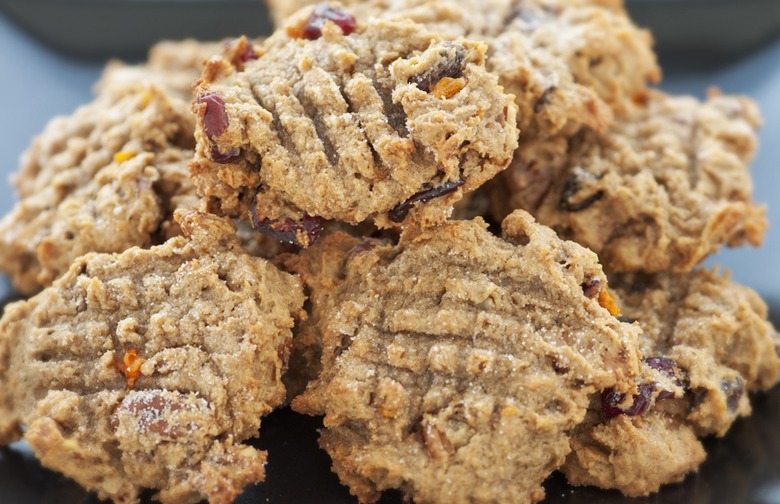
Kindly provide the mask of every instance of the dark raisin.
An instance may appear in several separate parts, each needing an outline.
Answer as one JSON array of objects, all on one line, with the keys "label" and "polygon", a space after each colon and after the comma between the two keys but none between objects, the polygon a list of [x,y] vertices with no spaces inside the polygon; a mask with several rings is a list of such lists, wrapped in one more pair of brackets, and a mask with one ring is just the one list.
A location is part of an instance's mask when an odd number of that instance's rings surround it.
[{"label": "dark raisin", "polygon": [[241,48],[241,50],[237,55],[240,61],[245,62],[258,59],[259,57],[254,49],[253,45],[247,41]]},{"label": "dark raisin", "polygon": [[625,394],[617,392],[612,389],[608,389],[602,392],[601,398],[602,410],[608,419],[619,415],[638,416],[644,414],[647,410],[652,400],[652,396],[656,389],[656,383],[642,383],[637,388],[637,394],[633,394],[633,401],[631,406],[624,410],[619,407],[625,398]]},{"label": "dark raisin", "polygon": [[581,286],[586,297],[591,299],[595,299],[599,294],[601,290],[602,284],[601,279],[593,279],[583,283]]},{"label": "dark raisin", "polygon": [[333,8],[326,4],[321,4],[314,9],[302,31],[302,37],[311,40],[319,39],[322,35],[322,29],[327,21],[331,21],[341,28],[344,35],[348,35],[354,32],[356,27],[356,21],[354,17],[345,10],[338,8]]},{"label": "dark raisin", "polygon": [[204,129],[210,140],[224,133],[228,127],[228,117],[225,108],[225,102],[217,93],[210,92],[198,96],[197,102],[206,106],[203,116]]},{"label": "dark raisin", "polygon": [[737,376],[732,379],[728,379],[724,378],[721,382],[721,389],[726,394],[727,402],[727,406],[730,412],[736,412],[739,407],[739,403],[745,391],[744,381],[741,377]]},{"label": "dark raisin", "polygon": [[534,104],[533,109],[534,113],[540,113],[544,106],[550,102],[551,95],[557,87],[553,86],[548,87],[536,101]]},{"label": "dark raisin", "polygon": [[662,372],[668,376],[674,379],[676,384],[681,387],[688,388],[689,384],[689,379],[687,373],[679,367],[675,361],[666,357],[650,357],[642,359],[642,362],[649,367]]},{"label": "dark raisin", "polygon": [[257,214],[255,205],[252,205],[250,213],[251,224],[253,228],[271,237],[283,242],[304,247],[308,247],[316,241],[323,229],[324,220],[318,216],[311,216],[304,214],[300,220],[290,218],[270,219],[260,219]]},{"label": "dark raisin", "polygon": [[210,156],[209,156],[211,160],[222,164],[234,162],[238,160],[240,156],[241,150],[236,147],[229,148],[227,152],[222,153],[216,145],[211,146]]},{"label": "dark raisin", "polygon": [[567,180],[564,184],[559,204],[561,209],[571,212],[578,212],[586,209],[602,198],[604,194],[603,190],[599,190],[589,195],[574,200],[575,198],[582,189],[582,175],[575,173],[572,177]]},{"label": "dark raisin", "polygon": [[416,85],[419,89],[425,92],[430,92],[433,87],[442,79],[446,77],[456,79],[462,76],[466,51],[464,47],[447,44],[440,51],[441,60],[422,74],[412,77],[409,82]]},{"label": "dark raisin", "polygon": [[412,196],[404,202],[398,205],[389,212],[389,217],[391,221],[398,223],[402,222],[407,216],[414,204],[419,202],[424,203],[432,199],[446,195],[453,192],[465,183],[463,180],[452,181],[447,182],[440,186],[430,188],[430,187],[425,188]]},{"label": "dark raisin", "polygon": [[636,322],[638,320],[627,316],[619,316],[617,318],[619,322],[624,323],[632,324]]}]

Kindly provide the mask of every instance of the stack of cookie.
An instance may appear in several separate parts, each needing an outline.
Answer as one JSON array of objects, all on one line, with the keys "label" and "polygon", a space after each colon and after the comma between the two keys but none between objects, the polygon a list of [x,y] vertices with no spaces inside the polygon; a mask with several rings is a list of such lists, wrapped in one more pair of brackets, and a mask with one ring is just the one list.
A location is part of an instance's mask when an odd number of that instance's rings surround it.
[{"label": "stack of cookie", "polygon": [[320,440],[339,478],[361,502],[374,502],[389,488],[416,502],[535,502],[545,498],[541,483],[557,469],[573,484],[590,484],[641,497],[696,470],[705,457],[700,437],[725,434],[736,418],[750,414],[748,392],[768,389],[780,378],[779,335],[767,320],[767,308],[755,293],[698,264],[722,245],[760,244],[767,226],[764,209],[752,202],[749,170],[760,119],[751,100],[712,93],[706,103],[649,89],[660,77],[649,34],[631,24],[620,1],[566,0],[353,0],[342,3],[270,2],[279,30],[266,40],[165,43],[154,48],[145,66],[108,65],[93,101],[70,117],[55,119],[27,152],[14,182],[21,201],[0,223],[0,266],[30,299],[7,306],[0,325],[0,443],[25,438],[44,465],[63,472],[103,498],[132,503],[148,487],[161,502],[231,502],[246,484],[263,480],[266,454],[241,442],[258,434],[261,416],[286,403],[299,413],[325,416]]}]

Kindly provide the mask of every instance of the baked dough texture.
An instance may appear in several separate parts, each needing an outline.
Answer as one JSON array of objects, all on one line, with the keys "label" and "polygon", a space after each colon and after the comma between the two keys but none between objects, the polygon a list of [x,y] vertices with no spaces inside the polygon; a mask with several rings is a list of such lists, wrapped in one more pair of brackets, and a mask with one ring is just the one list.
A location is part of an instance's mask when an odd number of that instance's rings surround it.
[{"label": "baked dough texture", "polygon": [[[637,381],[644,386],[654,384],[655,393],[646,414],[608,416],[602,401],[594,401],[585,422],[577,428],[572,440],[572,450],[562,470],[570,482],[617,489],[629,496],[642,496],[657,491],[661,485],[680,481],[688,473],[697,469],[706,456],[698,438],[713,434],[723,437],[737,417],[750,415],[748,393],[766,390],[775,385],[780,377],[780,335],[767,319],[767,307],[755,292],[732,281],[714,270],[701,269],[687,274],[613,275],[611,286],[626,317],[637,321],[644,331],[639,339],[646,372]],[[664,377],[652,377],[648,359],[667,359],[677,370],[679,382],[662,384]]]},{"label": "baked dough texture", "polygon": [[383,489],[397,488],[415,502],[534,502],[543,498],[542,481],[563,462],[570,451],[568,433],[584,419],[590,395],[607,387],[630,391],[640,367],[637,343],[638,327],[619,322],[597,299],[607,291],[605,277],[593,253],[573,243],[560,240],[548,229],[535,223],[527,213],[518,211],[503,221],[504,239],[489,234],[483,221],[450,221],[435,229],[405,232],[398,245],[334,233],[300,255],[285,257],[284,266],[300,274],[310,293],[311,315],[296,336],[293,365],[319,365],[319,374],[292,403],[293,410],[325,416],[320,443],[333,459],[333,469],[361,502],[375,502]]},{"label": "baked dough texture", "polygon": [[0,268],[11,276],[15,288],[28,295],[47,286],[66,271],[77,257],[88,252],[121,252],[132,246],[148,247],[178,232],[171,216],[176,208],[195,206],[197,198],[186,167],[193,155],[194,124],[185,102],[172,97],[156,85],[142,82],[125,86],[113,86],[70,116],[53,119],[24,155],[19,173],[13,178],[20,201],[0,222]]},{"label": "baked dough texture", "polygon": [[89,254],[78,259],[65,275],[32,299],[7,305],[0,327],[0,443],[7,444],[23,436],[44,466],[62,472],[101,497],[119,503],[136,503],[143,488],[159,489],[155,498],[164,503],[232,502],[246,484],[263,480],[266,454],[240,442],[257,435],[261,417],[283,402],[285,393],[281,378],[287,366],[295,321],[301,317],[304,298],[300,282],[262,259],[251,257],[240,248],[231,221],[193,211],[177,213],[184,234],[148,250],[133,248],[121,254]]},{"label": "baked dough texture", "polygon": [[517,142],[514,101],[484,68],[485,45],[463,40],[446,42],[413,22],[371,20],[346,33],[332,21],[323,25],[320,37],[310,40],[291,30],[280,30],[260,48],[235,47],[235,53],[208,61],[192,107],[198,118],[196,158],[190,169],[200,193],[207,198],[210,210],[251,221],[258,229],[287,236],[287,240],[305,246],[316,240],[315,219],[335,219],[354,224],[373,218],[379,226],[434,225],[444,220],[462,194],[479,186],[508,165]]},{"label": "baked dough texture", "polygon": [[[556,134],[571,135],[584,126],[601,131],[612,122],[613,110],[620,110],[626,100],[646,91],[648,83],[658,83],[661,75],[652,46],[651,33],[634,26],[620,0],[346,0],[345,5],[360,20],[375,18],[395,20],[410,19],[449,40],[464,37],[485,42],[488,47],[487,69],[499,77],[499,83],[516,97],[518,126],[526,138],[544,138]],[[295,13],[293,9],[317,3],[310,1],[270,2],[278,26],[296,26],[310,15],[312,8],[304,8]]]},{"label": "baked dough texture", "polygon": [[574,240],[596,252],[607,270],[615,272],[643,271],[647,272],[690,271],[721,246],[760,245],[768,226],[764,208],[753,201],[749,165],[755,154],[760,117],[756,104],[745,97],[725,96],[713,91],[704,103],[692,97],[676,97],[653,91],[636,103],[603,135],[586,129],[576,136],[524,142],[516,153],[511,166],[492,183],[494,215],[498,219],[517,208],[527,209],[542,223],[552,227],[564,238]]}]

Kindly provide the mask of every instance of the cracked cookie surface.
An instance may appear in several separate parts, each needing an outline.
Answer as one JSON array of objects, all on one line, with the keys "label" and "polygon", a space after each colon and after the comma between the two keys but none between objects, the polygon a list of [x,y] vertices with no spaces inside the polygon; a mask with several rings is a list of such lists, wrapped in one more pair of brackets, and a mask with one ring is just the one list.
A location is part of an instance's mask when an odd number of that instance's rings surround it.
[{"label": "cracked cookie surface", "polygon": [[450,221],[435,229],[404,233],[399,244],[334,234],[297,256],[285,257],[284,266],[300,274],[310,293],[312,315],[296,335],[290,368],[320,369],[304,393],[293,400],[293,410],[326,416],[320,443],[332,457],[334,470],[359,500],[372,503],[383,489],[397,488],[416,502],[532,502],[544,497],[540,483],[563,462],[569,451],[568,433],[585,415],[589,394],[607,387],[631,386],[639,369],[636,327],[620,323],[596,298],[606,291],[606,279],[593,253],[571,242],[564,242],[523,212],[517,212],[503,222],[504,240],[489,233],[482,221]]},{"label": "cracked cookie surface", "polygon": [[262,47],[252,49],[253,58],[230,55],[208,61],[192,107],[198,117],[196,158],[190,170],[210,209],[251,221],[257,228],[304,246],[311,244],[321,229],[322,218],[357,223],[373,218],[380,227],[417,224],[434,225],[447,218],[453,203],[506,167],[517,141],[514,101],[484,68],[485,45],[462,40],[445,42],[419,25],[406,21],[370,20],[345,30],[328,20],[309,41],[304,28],[277,31]]},{"label": "cracked cookie surface", "polygon": [[69,268],[74,259],[88,252],[121,252],[132,246],[147,247],[178,232],[172,218],[175,208],[193,207],[198,199],[188,176],[187,163],[192,159],[194,144],[194,124],[186,103],[171,96],[158,86],[141,83],[124,86],[116,86],[97,96],[93,102],[79,108],[73,115],[53,119],[23,156],[21,169],[14,179],[20,201],[0,222],[0,267],[11,276],[15,287],[21,292],[29,294],[49,285]]},{"label": "cracked cookie surface", "polygon": [[[767,319],[767,308],[756,293],[713,271],[699,270],[682,275],[666,273],[655,275],[632,274],[611,276],[611,286],[625,317],[637,321],[644,331],[639,339],[646,373],[638,379],[640,391],[653,391],[635,396],[626,414],[616,410],[604,396],[592,405],[585,422],[577,428],[572,439],[572,450],[562,470],[570,482],[617,489],[629,496],[641,496],[657,491],[661,485],[677,482],[703,462],[706,453],[698,438],[713,434],[723,437],[737,417],[751,414],[748,393],[770,389],[780,378],[780,335]],[[664,383],[664,373],[649,377],[650,365],[676,373],[677,383]],[[646,400],[645,412],[639,413],[634,405]]]},{"label": "cracked cookie surface", "polygon": [[[576,0],[491,0],[486,2],[475,0],[349,0],[344,2],[360,21],[371,18],[394,19],[406,18],[422,24],[445,39],[454,39],[461,36],[485,42],[488,47],[487,69],[499,77],[499,83],[516,96],[518,125],[524,137],[545,138],[556,133],[571,135],[584,125],[600,131],[612,122],[612,109],[621,109],[625,100],[645,91],[648,83],[658,83],[660,72],[652,47],[652,38],[648,32],[634,26],[620,1]],[[311,12],[311,7],[293,14],[293,8],[316,3],[309,1],[280,4],[274,13],[278,23],[286,27],[304,22]]]},{"label": "cracked cookie surface", "polygon": [[602,135],[588,129],[571,138],[561,137],[521,144],[510,167],[492,185],[495,218],[500,218],[515,208],[527,209],[542,223],[553,227],[562,237],[576,241],[596,252],[607,270],[616,272],[635,271],[689,271],[721,246],[760,245],[767,227],[765,209],[752,200],[752,183],[748,166],[755,152],[760,119],[756,105],[747,98],[724,96],[714,93],[704,102],[688,97],[676,97],[652,91],[618,120],[615,126]]},{"label": "cracked cookie surface", "polygon": [[233,225],[227,220],[195,212],[179,212],[179,222],[185,234],[147,250],[134,248],[121,254],[91,254],[81,257],[65,275],[32,299],[7,306],[0,327],[0,441],[5,445],[23,436],[44,466],[63,472],[83,486],[117,502],[136,502],[145,487],[159,490],[156,498],[165,503],[197,502],[204,499],[220,503],[230,503],[248,483],[263,480],[265,453],[240,443],[257,435],[261,417],[284,401],[284,389],[280,378],[286,368],[295,320],[302,316],[303,292],[299,281],[263,260],[248,256],[239,246]]}]

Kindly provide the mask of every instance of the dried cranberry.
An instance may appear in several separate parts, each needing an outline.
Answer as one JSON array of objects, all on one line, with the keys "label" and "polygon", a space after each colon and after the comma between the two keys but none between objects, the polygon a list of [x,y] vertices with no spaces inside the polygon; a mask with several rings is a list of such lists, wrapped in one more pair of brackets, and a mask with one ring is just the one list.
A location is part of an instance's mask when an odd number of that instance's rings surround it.
[{"label": "dried cranberry", "polygon": [[323,229],[323,225],[324,221],[321,217],[304,214],[300,220],[290,218],[272,219],[260,219],[257,215],[255,206],[253,205],[250,213],[251,223],[253,228],[271,237],[283,242],[305,247],[309,246],[316,241]]},{"label": "dried cranberry", "polygon": [[651,357],[642,359],[642,362],[649,367],[662,372],[668,376],[674,379],[676,384],[681,387],[687,388],[689,380],[686,372],[680,368],[674,360],[666,357]]},{"label": "dried cranberry", "polygon": [[652,399],[652,395],[656,389],[656,383],[642,383],[637,388],[637,394],[633,394],[633,403],[628,409],[622,409],[618,406],[624,401],[625,397],[624,393],[617,392],[613,389],[608,389],[602,392],[601,399],[602,409],[608,419],[621,415],[636,416],[644,414],[650,405]]},{"label": "dried cranberry", "polygon": [[601,291],[602,283],[600,279],[593,279],[583,283],[581,286],[583,290],[584,295],[590,299],[594,299],[598,296]]},{"label": "dried cranberry", "polygon": [[238,160],[240,156],[241,151],[239,148],[235,147],[228,149],[228,151],[223,153],[215,144],[211,146],[210,156],[209,156],[211,160],[222,164],[234,162]]},{"label": "dried cranberry", "polygon": [[241,62],[246,62],[250,60],[255,60],[259,58],[252,44],[247,42],[241,47],[241,52],[237,55]]},{"label": "dried cranberry", "polygon": [[322,29],[327,21],[331,21],[341,28],[344,35],[348,35],[354,32],[356,27],[356,21],[354,17],[345,10],[331,7],[325,4],[316,7],[310,16],[307,23],[302,30],[302,37],[310,40],[314,40],[322,37]]},{"label": "dried cranberry", "polygon": [[210,140],[221,135],[227,130],[228,124],[228,117],[225,108],[225,102],[217,93],[209,92],[198,96],[197,102],[206,106],[203,116],[204,129]]},{"label": "dried cranberry", "polygon": [[391,221],[398,223],[402,222],[406,217],[413,206],[416,202],[424,203],[430,200],[453,192],[466,182],[462,180],[448,182],[436,187],[428,187],[412,195],[409,199],[393,208],[389,213],[389,217]]}]

